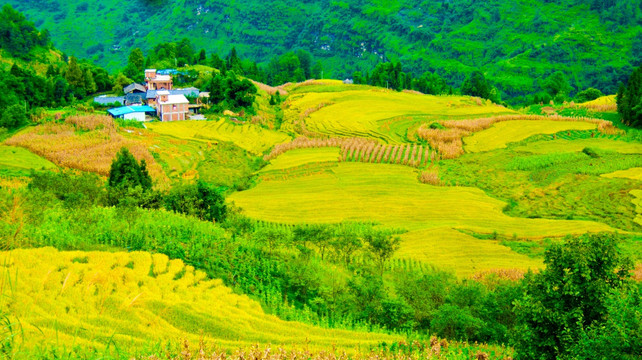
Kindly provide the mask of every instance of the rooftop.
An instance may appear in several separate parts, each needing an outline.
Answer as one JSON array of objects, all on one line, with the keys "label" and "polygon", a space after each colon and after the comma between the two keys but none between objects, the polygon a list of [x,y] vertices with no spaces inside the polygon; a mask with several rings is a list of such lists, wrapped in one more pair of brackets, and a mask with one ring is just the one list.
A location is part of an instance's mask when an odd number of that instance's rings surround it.
[{"label": "rooftop", "polygon": [[159,101],[159,104],[188,104],[189,102],[185,96],[183,95],[169,95],[167,101]]},{"label": "rooftop", "polygon": [[115,117],[127,114],[139,112],[155,112],[156,110],[149,106],[124,106],[122,107],[114,108],[107,110],[109,114]]}]

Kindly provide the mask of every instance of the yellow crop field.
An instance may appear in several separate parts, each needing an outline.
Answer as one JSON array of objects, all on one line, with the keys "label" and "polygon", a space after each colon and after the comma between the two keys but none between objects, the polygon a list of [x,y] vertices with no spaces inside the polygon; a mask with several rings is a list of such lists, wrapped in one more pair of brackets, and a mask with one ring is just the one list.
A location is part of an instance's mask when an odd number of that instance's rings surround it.
[{"label": "yellow crop field", "polygon": [[627,178],[637,180],[641,180],[642,182],[642,168],[638,167],[634,168],[632,168],[625,170],[616,171],[611,173],[601,175],[601,176],[611,178]]},{"label": "yellow crop field", "polygon": [[611,95],[607,96],[604,96],[594,100],[584,103],[578,104],[578,106],[585,107],[595,111],[606,112],[616,112],[617,108],[616,95]]},{"label": "yellow crop field", "polygon": [[536,121],[524,120],[516,120],[497,123],[490,128],[473,134],[473,135],[464,138],[465,150],[469,152],[479,152],[505,148],[509,142],[516,142],[538,134],[552,134],[566,130],[589,130],[597,128],[597,124],[586,122],[560,121],[540,120]]},{"label": "yellow crop field", "polygon": [[335,147],[328,147],[326,148],[302,149],[295,149],[281,155],[275,159],[271,160],[269,164],[261,170],[261,173],[303,166],[309,164],[328,162],[337,162],[340,156],[340,149]]},{"label": "yellow crop field", "polygon": [[572,233],[583,233],[589,231],[610,231],[610,227],[596,222],[514,218],[501,213],[505,203],[490,197],[479,189],[466,187],[438,187],[419,183],[417,179],[418,174],[413,168],[397,165],[384,165],[361,163],[339,163],[338,166],[319,174],[277,181],[263,182],[253,189],[233,194],[229,199],[245,210],[246,214],[251,217],[277,223],[334,223],[344,221],[376,221],[382,224],[413,230],[448,227],[465,229],[488,234],[495,231],[510,236],[516,234],[521,237],[559,236]]},{"label": "yellow crop field", "polygon": [[158,134],[167,135],[180,139],[191,140],[195,140],[203,142],[213,142],[222,141],[231,142],[251,153],[256,154],[261,154],[275,145],[281,143],[291,140],[290,136],[280,132],[265,129],[259,126],[251,124],[234,124],[222,119],[218,121],[188,121],[166,122],[155,122],[147,124],[147,127]]},{"label": "yellow crop field", "polygon": [[479,272],[499,268],[516,268],[522,270],[530,268],[538,268],[542,266],[542,260],[534,259],[514,252],[507,247],[500,245],[499,241],[478,239],[448,227],[443,227],[409,232],[400,236],[403,241],[397,256],[411,258],[433,265],[441,269],[453,270],[459,276],[465,277]]},{"label": "yellow crop field", "polygon": [[503,114],[511,114],[515,112],[501,106],[479,102],[469,97],[453,96],[435,96],[374,89],[372,90],[355,90],[336,92],[310,92],[291,96],[285,109],[285,123],[283,127],[289,130],[298,130],[334,136],[349,137],[370,137],[389,143],[398,143],[403,141],[407,129],[415,124],[432,119],[452,119],[491,116]]},{"label": "yellow crop field", "polygon": [[41,157],[34,154],[23,148],[11,146],[0,145],[0,168],[4,167],[22,169],[33,169],[37,170],[42,169],[51,169],[56,167],[56,165],[49,161]]},{"label": "yellow crop field", "polygon": [[642,154],[642,144],[638,143],[613,140],[609,139],[598,138],[594,139],[581,139],[573,140],[559,139],[548,141],[538,141],[522,146],[515,147],[514,150],[539,154],[544,154],[558,152],[574,152],[581,151],[587,147],[613,151],[625,154]]},{"label": "yellow crop field", "polygon": [[139,252],[126,253],[86,252],[60,252],[52,248],[14,250],[0,253],[2,268],[0,307],[9,311],[10,320],[19,325],[21,334],[13,340],[26,351],[35,347],[58,346],[75,346],[92,347],[102,353],[110,343],[111,349],[120,348],[132,352],[163,341],[185,339],[197,344],[201,338],[208,344],[230,349],[259,343],[292,346],[308,342],[311,348],[336,346],[345,349],[366,349],[370,345],[395,339],[388,335],[324,329],[296,322],[285,321],[264,313],[260,305],[246,296],[236,294],[219,280],[208,280],[206,275],[179,260],[170,260],[164,255]]}]

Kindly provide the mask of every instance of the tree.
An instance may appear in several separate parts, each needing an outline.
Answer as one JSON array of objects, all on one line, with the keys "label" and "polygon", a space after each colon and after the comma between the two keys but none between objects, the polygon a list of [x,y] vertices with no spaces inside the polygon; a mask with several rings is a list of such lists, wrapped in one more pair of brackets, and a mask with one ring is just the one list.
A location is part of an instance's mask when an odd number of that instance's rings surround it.
[{"label": "tree", "polygon": [[141,187],[145,191],[150,190],[152,186],[152,180],[147,170],[145,160],[137,161],[127,148],[123,147],[118,153],[116,158],[111,165],[108,181],[108,186],[111,188],[128,188]]},{"label": "tree", "polygon": [[633,127],[642,128],[642,66],[641,66],[634,70],[629,79],[626,87],[621,87],[617,97],[618,111],[622,117],[624,123]]},{"label": "tree", "polygon": [[168,210],[188,215],[195,216],[206,221],[215,221],[220,222],[224,220],[227,212],[225,201],[222,190],[214,188],[212,185],[199,180],[196,184],[175,186],[165,198],[165,206]]},{"label": "tree", "polygon": [[515,309],[518,321],[516,350],[518,359],[555,359],[569,357],[571,350],[578,345],[578,339],[584,337],[589,329],[602,326],[607,318],[609,294],[622,288],[630,277],[629,271],[632,267],[630,261],[621,255],[616,244],[616,235],[607,234],[585,236],[568,240],[565,244],[556,244],[546,251],[544,263],[546,267],[538,274],[528,273],[524,280],[525,292],[522,298],[516,302]]},{"label": "tree", "polygon": [[77,63],[76,59],[72,56],[69,61],[67,70],[65,74],[65,78],[70,86],[71,86],[75,95],[79,98],[85,96],[85,78],[82,70]]},{"label": "tree", "polygon": [[562,100],[566,98],[572,89],[566,77],[563,72],[557,71],[544,80],[542,87],[551,97],[556,98],[556,101]]},{"label": "tree", "polygon": [[394,254],[400,248],[400,238],[383,231],[372,230],[366,233],[364,237],[365,242],[369,251],[375,259],[378,264],[380,275],[383,275],[385,264]]},{"label": "tree", "polygon": [[578,93],[575,97],[578,103],[582,103],[594,100],[604,96],[604,95],[600,90],[592,88],[588,88],[588,89],[582,91]]},{"label": "tree", "polygon": [[13,129],[19,127],[27,122],[27,117],[25,111],[24,106],[20,104],[15,104],[10,106],[2,113],[2,117],[0,119],[0,126],[9,129]]},{"label": "tree", "polygon": [[137,81],[142,81],[144,76],[145,63],[145,59],[142,50],[139,48],[134,48],[130,53],[128,60],[127,66],[125,67],[124,74],[128,77]]},{"label": "tree", "polygon": [[112,91],[116,93],[121,94],[123,93],[123,88],[132,83],[134,81],[131,79],[126,77],[123,73],[119,73],[114,82],[113,86]]},{"label": "tree", "polygon": [[489,99],[491,94],[491,87],[488,83],[484,75],[480,71],[475,71],[466,79],[462,85],[461,90],[461,94],[466,95],[480,97],[485,99]]}]

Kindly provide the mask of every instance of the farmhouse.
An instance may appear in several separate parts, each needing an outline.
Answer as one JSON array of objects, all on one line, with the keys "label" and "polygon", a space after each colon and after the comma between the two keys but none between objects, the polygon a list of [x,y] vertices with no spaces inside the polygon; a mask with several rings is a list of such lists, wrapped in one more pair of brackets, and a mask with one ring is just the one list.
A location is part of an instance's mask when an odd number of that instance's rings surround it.
[{"label": "farmhouse", "polygon": [[122,106],[124,107],[113,108],[108,110],[108,112],[112,117],[117,118],[121,118],[127,120],[146,121],[146,115],[153,114],[156,110],[149,106]]},{"label": "farmhouse", "polygon": [[145,93],[147,90],[145,86],[141,84],[136,83],[132,83],[124,88],[123,90],[125,94],[136,93]]},{"label": "farmhouse", "polygon": [[173,81],[171,75],[161,75],[157,74],[157,69],[145,69],[145,78],[147,90],[171,90],[173,86]]},{"label": "farmhouse", "polygon": [[189,102],[183,94],[171,95],[169,91],[165,90],[161,90],[156,92],[156,102],[157,104],[156,109],[158,117],[163,121],[171,121],[186,120],[187,114],[189,111]]}]

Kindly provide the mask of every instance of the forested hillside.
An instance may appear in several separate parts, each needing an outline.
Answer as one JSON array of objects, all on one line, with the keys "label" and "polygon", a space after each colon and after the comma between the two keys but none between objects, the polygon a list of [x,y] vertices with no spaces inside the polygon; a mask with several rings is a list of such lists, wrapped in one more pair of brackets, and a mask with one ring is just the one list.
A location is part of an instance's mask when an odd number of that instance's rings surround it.
[{"label": "forested hillside", "polygon": [[640,62],[642,39],[640,0],[540,0],[492,1],[358,0],[330,1],[270,1],[174,0],[167,1],[137,0],[123,3],[110,0],[95,2],[85,0],[24,2],[17,0],[3,0],[23,12],[41,28],[50,29],[54,44],[62,50],[81,58],[86,57],[111,70],[122,67],[131,49],[139,47],[145,51],[160,43],[188,38],[196,48],[203,48],[209,53],[228,54],[234,45],[242,57],[266,64],[276,56],[298,49],[309,51],[324,66],[324,76],[338,78],[351,77],[354,71],[371,71],[375,64],[385,61],[401,61],[405,70],[417,77],[427,71],[437,72],[455,87],[459,87],[469,73],[480,69],[507,98],[538,92],[547,77],[557,71],[563,71],[573,88],[568,90],[571,94],[593,86],[607,93],[616,93],[618,82],[623,81]]}]

